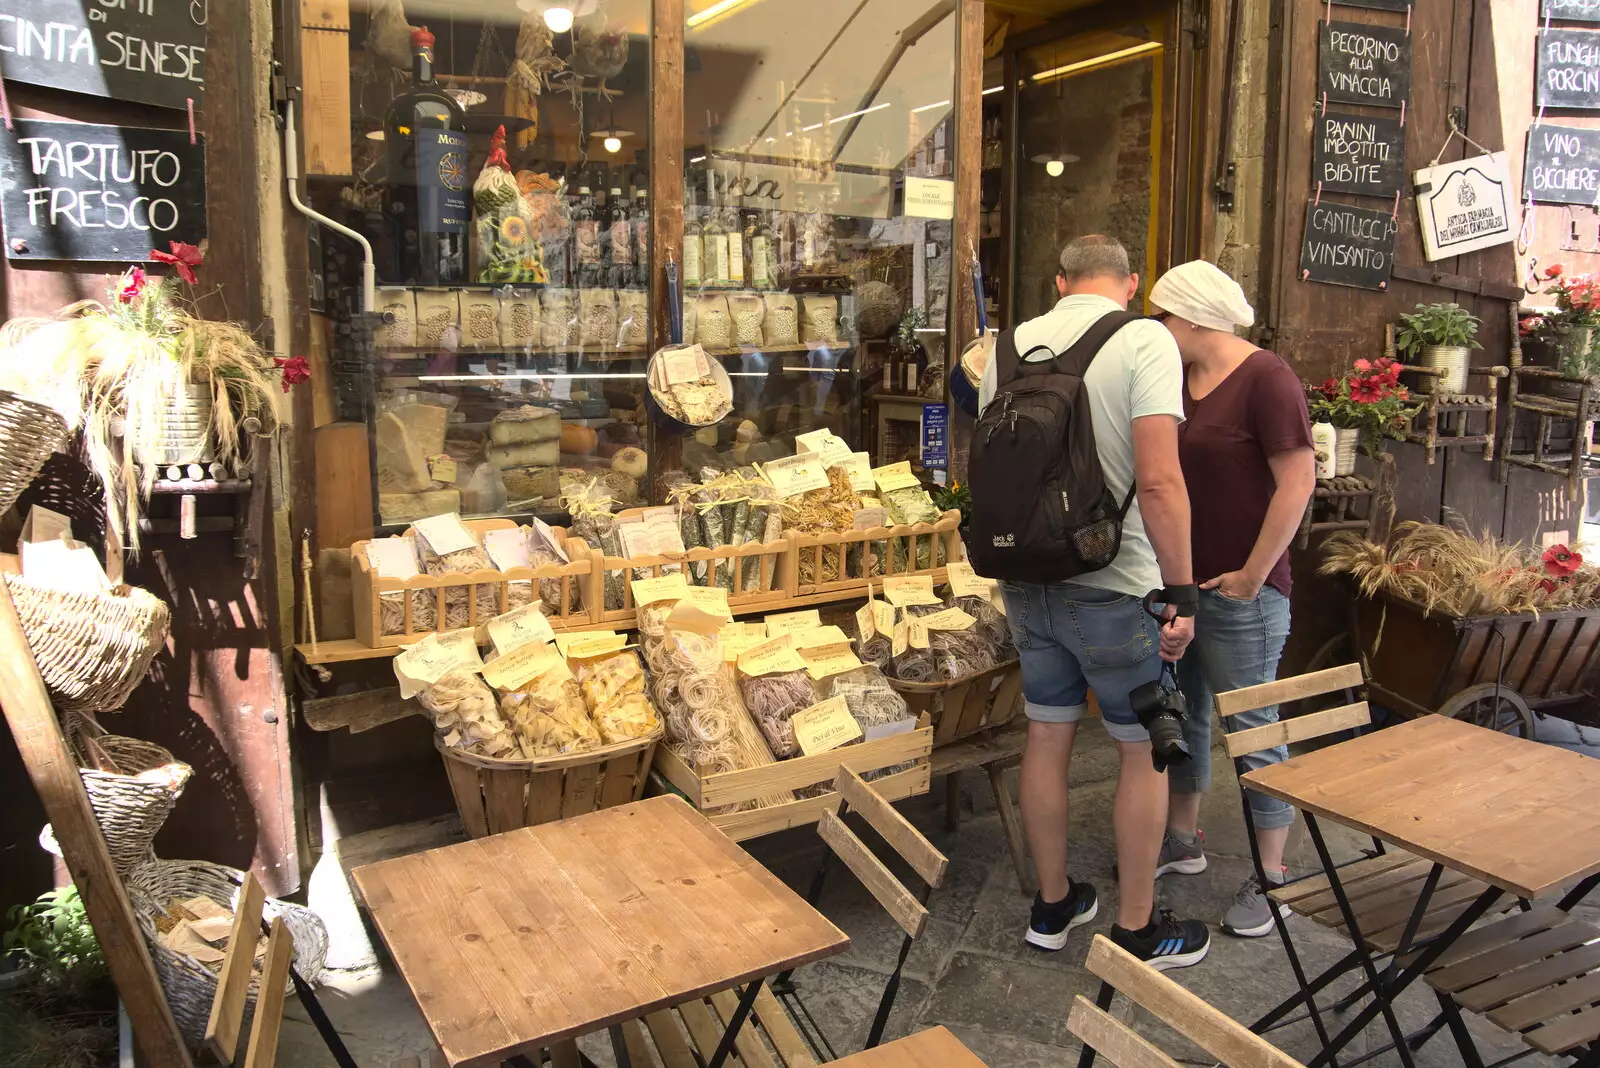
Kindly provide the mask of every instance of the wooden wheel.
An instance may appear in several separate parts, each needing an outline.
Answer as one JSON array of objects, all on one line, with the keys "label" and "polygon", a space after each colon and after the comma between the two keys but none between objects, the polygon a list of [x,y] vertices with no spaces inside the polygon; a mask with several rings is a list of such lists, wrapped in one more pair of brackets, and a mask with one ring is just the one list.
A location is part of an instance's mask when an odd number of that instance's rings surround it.
[{"label": "wooden wheel", "polygon": [[1533,740],[1535,736],[1534,717],[1526,701],[1513,689],[1491,683],[1484,683],[1470,687],[1451,696],[1438,710],[1438,714],[1463,720],[1483,727]]},{"label": "wooden wheel", "polygon": [[[1360,658],[1348,633],[1341,633],[1335,635],[1318,648],[1300,673],[1307,674],[1353,662],[1359,662]],[[1280,708],[1279,713],[1281,720],[1360,701],[1365,697],[1364,689],[1347,688],[1288,703]]]}]

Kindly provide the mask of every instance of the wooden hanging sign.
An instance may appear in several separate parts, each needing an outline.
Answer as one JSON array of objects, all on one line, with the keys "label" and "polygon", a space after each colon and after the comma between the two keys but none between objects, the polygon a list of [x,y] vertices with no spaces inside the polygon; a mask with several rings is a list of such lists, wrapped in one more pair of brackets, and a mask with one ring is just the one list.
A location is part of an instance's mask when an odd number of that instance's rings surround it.
[{"label": "wooden hanging sign", "polygon": [[1308,204],[1300,260],[1301,280],[1375,290],[1385,290],[1392,273],[1397,226],[1393,213],[1322,201]]},{"label": "wooden hanging sign", "polygon": [[1352,103],[1399,108],[1409,97],[1412,53],[1410,37],[1404,28],[1324,21],[1320,23],[1320,43],[1318,59],[1319,92],[1327,102]]},{"label": "wooden hanging sign", "polygon": [[[191,99],[198,110],[203,102],[207,9],[204,0],[149,0],[0,0],[0,73],[5,79],[107,98],[185,110]],[[237,17],[229,5],[219,5],[219,17]]]}]

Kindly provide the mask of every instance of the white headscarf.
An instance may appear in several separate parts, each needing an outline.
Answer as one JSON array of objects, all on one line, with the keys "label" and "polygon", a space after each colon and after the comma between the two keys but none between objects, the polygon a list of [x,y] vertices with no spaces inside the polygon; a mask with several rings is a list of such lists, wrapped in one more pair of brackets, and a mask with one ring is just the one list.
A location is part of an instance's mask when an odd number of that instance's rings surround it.
[{"label": "white headscarf", "polygon": [[1231,333],[1236,326],[1250,327],[1254,321],[1254,312],[1238,283],[1213,264],[1203,260],[1195,260],[1174,267],[1159,278],[1150,291],[1150,300],[1152,304],[1199,326]]}]

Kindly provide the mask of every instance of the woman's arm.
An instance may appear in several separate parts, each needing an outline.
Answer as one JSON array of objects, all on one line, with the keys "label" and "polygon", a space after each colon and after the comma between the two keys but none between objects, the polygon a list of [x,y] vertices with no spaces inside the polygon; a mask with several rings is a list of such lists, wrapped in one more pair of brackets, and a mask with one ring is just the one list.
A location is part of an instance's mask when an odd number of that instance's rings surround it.
[{"label": "woman's arm", "polygon": [[[1225,594],[1246,599],[1254,597],[1275,563],[1286,550],[1299,528],[1307,502],[1315,488],[1315,466],[1313,450],[1309,448],[1296,448],[1275,453],[1267,458],[1276,486],[1262,526],[1249,557],[1242,571],[1205,584],[1206,589],[1221,585]],[[1222,579],[1233,580],[1224,585]]]}]

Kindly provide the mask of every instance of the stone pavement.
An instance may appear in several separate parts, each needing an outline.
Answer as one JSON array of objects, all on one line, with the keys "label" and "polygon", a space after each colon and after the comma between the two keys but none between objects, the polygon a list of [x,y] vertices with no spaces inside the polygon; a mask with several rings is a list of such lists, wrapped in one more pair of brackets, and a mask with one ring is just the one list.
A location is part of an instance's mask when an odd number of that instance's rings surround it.
[{"label": "stone pavement", "polygon": [[[962,818],[958,831],[946,832],[940,788],[900,806],[952,860],[946,883],[930,900],[931,923],[909,958],[887,1038],[937,1024],[947,1025],[993,1068],[1034,1068],[1075,1065],[1077,1046],[1065,1027],[1074,995],[1093,995],[1096,983],[1081,966],[1092,933],[1107,933],[1115,913],[1111,811],[1116,769],[1115,749],[1095,722],[1083,729],[1072,772],[1071,865],[1073,876],[1094,882],[1103,902],[1096,922],[1075,932],[1066,949],[1054,954],[1034,950],[1021,941],[1031,902],[1020,893],[984,776],[968,772],[962,782]],[[1199,966],[1167,973],[1236,1019],[1251,1021],[1294,990],[1293,979],[1277,935],[1249,940],[1224,936],[1215,925],[1251,868],[1235,781],[1220,751],[1212,762],[1218,776],[1203,813],[1210,864],[1199,876],[1166,876],[1160,883],[1160,903],[1212,925],[1212,950]],[[802,998],[840,1053],[859,1050],[899,948],[899,930],[847,871],[835,866],[821,908],[853,941],[848,953],[795,973]],[[386,1068],[391,1059],[429,1049],[429,1037],[406,989],[379,948],[375,966],[335,974],[321,998],[362,1068]],[[803,894],[821,855],[814,829],[802,828],[748,844],[752,853]],[[296,1002],[290,1002],[278,1064],[307,1068],[333,1064]],[[1291,930],[1305,966],[1313,974],[1348,951],[1348,942],[1311,922],[1291,916]],[[1417,983],[1400,1002],[1401,1024],[1415,1031],[1438,1010],[1431,992]],[[1204,1054],[1140,1013],[1137,1025],[1178,1059],[1209,1066]],[[1524,1047],[1469,1013],[1469,1024],[1488,1063]],[[1463,1063],[1448,1033],[1442,1031],[1416,1055],[1417,1068],[1442,1068]],[[1273,1032],[1272,1040],[1304,1061],[1318,1049],[1309,1022]],[[1290,867],[1314,867],[1314,855],[1302,829],[1290,842]],[[1349,1048],[1351,1058],[1388,1040],[1381,1018]],[[1351,856],[1364,840],[1330,826],[1330,848]],[[612,1063],[607,1043],[587,1039],[582,1047],[600,1066]],[[1390,1051],[1368,1063],[1397,1066],[1399,1059]],[[363,931],[338,931],[333,941],[360,939]],[[1556,1062],[1532,1056],[1520,1063],[1545,1068]],[[1355,979],[1346,976],[1334,989],[1351,990]]]}]

